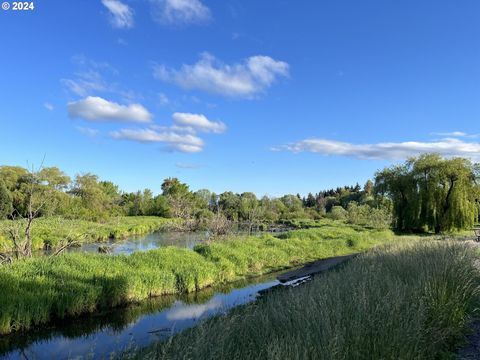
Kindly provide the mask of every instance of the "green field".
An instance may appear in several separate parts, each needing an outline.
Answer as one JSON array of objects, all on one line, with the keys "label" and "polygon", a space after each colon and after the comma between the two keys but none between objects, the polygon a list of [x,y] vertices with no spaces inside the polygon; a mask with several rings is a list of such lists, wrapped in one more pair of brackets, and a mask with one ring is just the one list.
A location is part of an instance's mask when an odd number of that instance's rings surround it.
[{"label": "green field", "polygon": [[18,260],[12,265],[0,267],[0,281],[4,290],[0,294],[0,333],[4,334],[42,324],[69,316],[74,316],[166,294],[190,292],[216,284],[224,283],[289,267],[317,259],[357,252],[388,242],[396,238],[391,231],[360,230],[339,222],[325,221],[319,228],[294,231],[284,234],[279,238],[269,235],[231,238],[197,246],[194,251],[180,248],[170,247],[127,255],[111,256],[96,254],[65,254],[52,258],[38,258]]},{"label": "green field", "polygon": [[[32,241],[34,249],[41,249],[45,247],[50,247],[54,248],[62,245],[67,241],[76,241],[80,243],[103,241],[110,239],[120,239],[130,236],[147,234],[159,230],[166,230],[182,223],[180,219],[169,219],[151,216],[141,216],[131,217],[123,216],[112,218],[104,222],[95,222],[83,220],[70,220],[59,217],[54,217],[40,218],[34,221],[32,229]],[[0,223],[0,252],[7,252],[12,250],[12,244],[8,236],[8,228],[24,222],[20,221],[2,220]]]},{"label": "green field", "polygon": [[164,342],[125,356],[130,359],[323,359],[329,360],[346,359],[446,359],[455,358],[450,354],[462,336],[478,302],[480,275],[474,261],[479,257],[471,248],[458,242],[418,241],[391,244],[359,256],[338,270],[317,277],[310,283],[302,287],[270,293],[254,303],[237,308],[226,315],[209,320],[201,325],[186,331]]}]

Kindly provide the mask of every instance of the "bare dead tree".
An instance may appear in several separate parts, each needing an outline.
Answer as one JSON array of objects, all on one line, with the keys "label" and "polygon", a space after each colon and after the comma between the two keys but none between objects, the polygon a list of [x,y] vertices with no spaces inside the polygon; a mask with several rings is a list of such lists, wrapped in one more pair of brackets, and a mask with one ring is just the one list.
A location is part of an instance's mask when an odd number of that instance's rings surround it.
[{"label": "bare dead tree", "polygon": [[40,166],[37,170],[32,166],[31,170],[27,176],[24,190],[26,202],[24,204],[26,208],[23,214],[21,209],[14,207],[13,221],[8,226],[7,232],[13,244],[14,254],[16,258],[23,257],[32,257],[32,228],[34,221],[40,214],[50,200],[50,196],[51,189],[41,187],[41,181],[39,177],[39,173],[43,168],[44,158]]},{"label": "bare dead tree", "polygon": [[48,201],[50,189],[47,188],[43,190],[39,188],[40,180],[38,175],[43,167],[44,158],[40,166],[36,171],[33,165],[29,177],[27,187],[27,203],[26,224],[24,232],[25,238],[23,252],[23,256],[28,257],[32,257],[32,240],[31,231],[34,220],[38,217],[40,213],[45,207]]},{"label": "bare dead tree", "polygon": [[220,212],[218,212],[214,214],[212,218],[208,220],[207,225],[207,229],[210,234],[214,236],[217,236],[226,235],[231,232],[232,228],[232,223]]},{"label": "bare dead tree", "polygon": [[262,208],[261,210],[260,206],[257,205],[253,207],[247,212],[247,217],[246,222],[247,220],[249,234],[252,234],[254,228],[258,227],[261,216]]}]

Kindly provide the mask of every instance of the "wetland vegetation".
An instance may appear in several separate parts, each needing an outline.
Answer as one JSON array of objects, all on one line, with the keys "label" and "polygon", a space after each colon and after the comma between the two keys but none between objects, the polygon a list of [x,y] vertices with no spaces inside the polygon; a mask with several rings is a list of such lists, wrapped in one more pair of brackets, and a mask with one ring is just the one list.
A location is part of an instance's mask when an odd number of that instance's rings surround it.
[{"label": "wetland vegetation", "polygon": [[[402,165],[384,169],[362,187],[357,184],[308,194],[257,198],[256,194],[224,192],[218,195],[207,190],[191,191],[187,185],[174,178],[164,179],[158,196],[148,189],[132,193],[123,192],[115,185],[90,174],[77,175],[73,181],[57,168],[26,169],[8,166],[0,167],[0,279],[3,290],[0,294],[0,334],[21,333],[63,320],[95,314],[162,296],[187,294],[301,265],[315,260],[355,253],[365,254],[340,269],[293,290],[268,293],[259,301],[212,320],[147,349],[124,355],[129,357],[204,358],[245,358],[257,353],[260,358],[311,357],[321,349],[328,349],[326,359],[349,358],[354,354],[373,354],[379,358],[391,358],[404,353],[406,358],[436,358],[451,350],[461,337],[478,301],[478,271],[473,265],[477,255],[468,246],[440,239],[466,233],[478,220],[480,206],[479,167],[463,159],[447,160],[432,154],[409,160]],[[156,249],[116,255],[63,251],[69,247],[92,243],[109,242],[132,236],[167,230],[203,230],[209,237],[191,248],[163,246]],[[35,257],[34,249],[52,249],[51,256]],[[244,227],[245,233],[234,232],[234,227]]]},{"label": "wetland vegetation", "polygon": [[452,358],[451,352],[463,337],[465,328],[478,305],[480,274],[474,263],[479,257],[468,245],[456,243],[435,241],[396,242],[370,251],[352,260],[340,269],[316,278],[302,287],[272,292],[253,303],[233,309],[230,313],[215,318],[175,336],[168,341],[160,342],[143,350],[124,354],[125,359],[352,359],[429,359]]}]

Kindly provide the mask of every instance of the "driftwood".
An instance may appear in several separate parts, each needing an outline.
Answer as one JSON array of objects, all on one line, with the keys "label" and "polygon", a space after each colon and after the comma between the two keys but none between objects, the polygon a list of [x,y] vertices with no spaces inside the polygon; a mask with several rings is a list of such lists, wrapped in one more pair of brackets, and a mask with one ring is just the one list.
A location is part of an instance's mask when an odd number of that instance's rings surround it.
[{"label": "driftwood", "polygon": [[13,261],[12,257],[6,254],[0,253],[0,265],[7,264],[11,264]]},{"label": "driftwood", "polygon": [[76,245],[79,243],[76,241],[68,241],[68,242],[56,250],[55,251],[54,253],[50,255],[50,257],[54,257],[59,255],[67,249],[68,248]]},{"label": "driftwood", "polygon": [[99,246],[98,251],[98,253],[107,254],[111,254],[112,252],[112,247],[104,245],[103,246]]}]

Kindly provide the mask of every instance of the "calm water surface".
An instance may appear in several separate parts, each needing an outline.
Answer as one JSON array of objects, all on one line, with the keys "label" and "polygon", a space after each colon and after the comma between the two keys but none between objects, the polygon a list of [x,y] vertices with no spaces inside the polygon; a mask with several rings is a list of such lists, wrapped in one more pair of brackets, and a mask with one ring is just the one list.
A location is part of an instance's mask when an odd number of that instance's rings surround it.
[{"label": "calm water surface", "polygon": [[188,296],[167,296],[143,302],[140,304],[114,310],[104,313],[68,321],[48,328],[44,328],[24,334],[19,333],[0,337],[0,359],[83,359],[101,359],[108,358],[113,353],[118,354],[127,349],[137,346],[142,347],[166,338],[187,328],[194,326],[199,322],[214,315],[221,314],[234,307],[255,300],[261,290],[270,288],[280,284],[273,274],[233,284],[227,287],[207,289]]},{"label": "calm water surface", "polygon": [[[146,251],[166,246],[174,246],[191,249],[198,244],[207,241],[209,237],[208,231],[195,231],[193,232],[155,232],[147,235],[131,237],[124,239],[117,240],[113,239],[105,242],[98,242],[83,244],[78,247],[72,247],[65,250],[67,252],[98,252],[100,247],[108,247],[111,254],[130,254],[137,251]],[[52,254],[53,250],[41,251],[38,255],[47,255]],[[234,234],[239,235],[245,235],[249,233],[243,231],[235,231]],[[258,236],[267,232],[256,232],[251,234]]]},{"label": "calm water surface", "polygon": [[98,248],[107,246],[111,250],[111,254],[130,254],[137,251],[146,251],[166,246],[174,246],[192,249],[196,245],[207,240],[208,238],[208,233],[203,231],[197,231],[195,232],[155,232],[147,235],[131,237],[124,239],[117,240],[113,239],[106,242],[98,242],[83,244],[81,246],[68,248],[65,252],[98,252]]},{"label": "calm water surface", "polygon": [[[223,313],[236,306],[255,300],[260,291],[279,285],[276,274],[269,275],[200,291],[193,294],[178,296],[164,296],[127,307],[115,309],[101,314],[96,314],[62,322],[48,327],[44,327],[25,333],[17,333],[0,337],[0,359],[90,359],[107,359],[113,353],[117,354],[135,346],[142,347],[166,338],[185,329],[196,325],[200,321],[215,315]],[[195,245],[208,240],[207,232],[157,232],[145,236],[128,238],[124,240],[84,244],[80,247],[67,249],[71,252],[98,252],[99,247],[107,245],[113,254],[130,254],[136,251],[145,251],[164,246],[175,246],[192,249]]]}]

